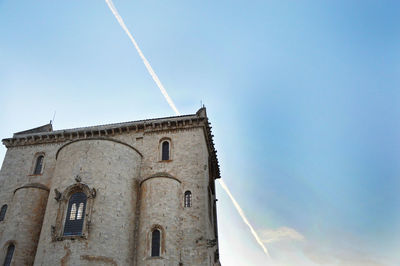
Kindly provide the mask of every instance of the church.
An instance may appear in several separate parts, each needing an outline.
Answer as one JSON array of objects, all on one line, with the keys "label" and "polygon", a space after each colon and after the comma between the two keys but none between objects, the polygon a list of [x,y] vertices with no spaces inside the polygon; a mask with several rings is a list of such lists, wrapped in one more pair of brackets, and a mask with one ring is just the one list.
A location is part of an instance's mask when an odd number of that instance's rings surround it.
[{"label": "church", "polygon": [[210,125],[204,106],[194,114],[53,131],[52,124],[16,133],[12,137],[1,140],[7,149],[0,173],[0,263],[6,266],[13,265],[136,265],[140,266],[183,265],[221,265],[219,259],[215,180],[221,177]]}]

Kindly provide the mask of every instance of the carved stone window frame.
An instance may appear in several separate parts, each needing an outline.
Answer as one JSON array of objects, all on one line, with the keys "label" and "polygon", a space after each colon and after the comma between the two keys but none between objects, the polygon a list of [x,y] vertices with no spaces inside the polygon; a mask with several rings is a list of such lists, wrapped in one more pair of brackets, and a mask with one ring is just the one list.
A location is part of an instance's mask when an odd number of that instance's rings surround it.
[{"label": "carved stone window frame", "polygon": [[[71,185],[65,189],[62,193],[55,189],[55,200],[59,203],[58,209],[55,226],[52,226],[52,241],[62,241],[68,239],[87,239],[90,227],[93,203],[96,196],[96,188],[91,188],[85,183],[78,182],[72,185]],[[66,219],[69,200],[72,195],[77,192],[84,192],[87,198],[85,212],[82,230],[82,235],[64,235],[64,228]]]}]

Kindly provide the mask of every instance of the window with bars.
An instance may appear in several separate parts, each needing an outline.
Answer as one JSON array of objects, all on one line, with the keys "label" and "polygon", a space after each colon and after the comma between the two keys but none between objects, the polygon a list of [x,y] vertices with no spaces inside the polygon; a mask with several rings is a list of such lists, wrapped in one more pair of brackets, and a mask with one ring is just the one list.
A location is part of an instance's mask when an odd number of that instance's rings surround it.
[{"label": "window with bars", "polygon": [[151,255],[153,257],[158,257],[160,256],[161,238],[161,234],[160,230],[156,229],[155,228],[152,232],[152,238]]},{"label": "window with bars", "polygon": [[163,162],[165,160],[170,160],[170,143],[167,141],[163,141],[162,144],[162,158]]},{"label": "window with bars", "polygon": [[7,204],[6,204],[2,206],[0,212],[0,221],[3,221],[5,217],[5,216],[8,206]]},{"label": "window with bars", "polygon": [[85,193],[81,192],[77,192],[72,194],[68,202],[68,205],[63,235],[65,236],[82,235],[82,231],[83,227],[85,212],[87,197]]},{"label": "window with bars", "polygon": [[10,266],[12,261],[13,255],[15,249],[15,245],[14,244],[10,244],[8,247],[6,255],[3,266]]},{"label": "window with bars", "polygon": [[37,157],[35,166],[33,175],[38,175],[42,173],[43,163],[44,157],[45,156],[41,155]]},{"label": "window with bars", "polygon": [[186,191],[184,194],[184,207],[191,207],[192,205],[192,195],[191,191]]}]

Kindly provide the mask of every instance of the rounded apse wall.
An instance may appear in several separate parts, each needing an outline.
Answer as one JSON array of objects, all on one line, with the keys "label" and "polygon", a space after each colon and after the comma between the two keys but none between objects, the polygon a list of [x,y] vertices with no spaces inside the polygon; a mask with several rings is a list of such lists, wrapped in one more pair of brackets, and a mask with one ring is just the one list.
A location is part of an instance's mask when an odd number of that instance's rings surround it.
[{"label": "rounded apse wall", "polygon": [[[180,181],[166,174],[161,173],[150,177],[141,182],[140,189],[141,193],[140,197],[141,201],[140,210],[139,235],[138,240],[139,243],[137,255],[137,265],[179,265],[180,259],[180,225],[181,221],[180,217],[181,211],[181,198],[182,194]],[[160,255],[156,257],[152,257],[151,253],[152,245],[152,232],[155,228],[161,232],[160,249]]]},{"label": "rounded apse wall", "polygon": [[45,211],[49,192],[47,187],[43,185],[34,183],[36,184],[28,184],[15,190],[11,203],[7,210],[6,226],[1,239],[1,250],[3,251],[0,257],[0,262],[4,261],[6,251],[10,243],[15,244],[15,249],[12,261],[14,265],[33,265]]},{"label": "rounded apse wall", "polygon": [[[141,159],[140,153],[130,146],[121,142],[108,139],[84,139],[66,144],[58,151],[51,192],[48,202],[43,228],[35,264],[40,265],[101,265],[105,264],[116,265],[131,265],[133,256],[135,210],[137,198],[136,188],[137,186],[135,182],[139,175]],[[66,214],[66,208],[62,206],[63,197],[70,194],[63,194],[72,187],[76,186],[83,184],[91,189],[91,208],[87,202],[84,218],[87,229],[87,233],[84,238],[65,237],[62,232]],[[58,232],[57,228],[62,228]]]}]

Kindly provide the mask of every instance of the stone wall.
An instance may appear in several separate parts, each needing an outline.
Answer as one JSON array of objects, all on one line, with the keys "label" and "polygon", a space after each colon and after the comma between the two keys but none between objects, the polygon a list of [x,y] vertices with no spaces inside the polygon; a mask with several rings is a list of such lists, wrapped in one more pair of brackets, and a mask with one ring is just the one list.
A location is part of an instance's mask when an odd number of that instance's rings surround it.
[{"label": "stone wall", "polygon": [[17,190],[8,209],[7,218],[8,223],[3,232],[2,237],[4,249],[0,257],[0,261],[4,261],[4,257],[6,253],[6,248],[8,248],[8,244],[12,243],[19,248],[15,250],[13,260],[15,265],[32,265],[35,257],[37,245],[39,238],[48,196],[48,191],[46,190],[32,187],[18,189]]},{"label": "stone wall", "polygon": [[[143,182],[140,187],[141,193],[140,214],[140,218],[138,240],[137,265],[155,265],[159,266],[166,265],[178,265],[180,261],[180,250],[181,238],[180,234],[181,212],[181,203],[180,198],[182,194],[180,186],[180,182],[175,179],[160,175],[148,179]],[[157,229],[161,232],[161,251],[159,257],[151,257],[151,248],[152,230]]]},{"label": "stone wall", "polygon": [[[36,145],[8,148],[0,173],[0,207],[7,203],[8,207],[4,220],[0,222],[0,262],[3,263],[9,243],[13,243],[16,247],[13,258],[14,265],[32,265],[34,260],[44,215],[48,194],[47,188],[50,186],[55,164],[55,153],[60,144],[49,144],[45,145]],[[36,162],[36,158],[39,153],[44,155],[43,167],[42,174],[37,175],[33,175],[33,170]]]},{"label": "stone wall", "polygon": [[[95,137],[93,131],[88,130],[83,133],[75,133],[69,129],[71,139],[65,138],[65,133],[58,133],[54,143],[9,147],[0,174],[0,205],[5,203],[9,204],[6,220],[0,223],[0,264],[4,259],[5,251],[10,240],[17,244],[13,262],[31,266],[34,258],[34,265],[215,265],[220,265],[214,262],[214,255],[219,244],[212,244],[215,236],[212,213],[215,196],[210,190],[210,163],[209,141],[205,126],[206,120],[200,123],[176,122],[176,128],[169,128],[169,124],[156,128],[135,126],[136,130],[108,129],[103,125],[98,132],[107,136]],[[86,231],[82,237],[63,237],[62,232],[66,214],[67,192],[76,186],[86,187],[90,197],[84,227]],[[151,258],[151,229],[158,226],[162,232],[162,252],[159,258]],[[39,175],[31,175],[35,158],[39,152],[45,154],[43,174]],[[160,144],[164,140],[170,141],[170,160],[162,161]],[[34,188],[18,189],[14,196],[14,190],[28,184],[39,184],[51,189],[50,193]],[[192,207],[184,207],[184,193],[188,189],[192,194]],[[37,219],[25,219],[21,223],[22,216],[39,208]],[[29,240],[27,230],[40,237]],[[37,141],[51,141],[51,138],[39,137]],[[20,244],[22,239],[28,242],[30,247]],[[27,205],[28,197],[37,199]],[[192,119],[200,119],[195,114]],[[30,141],[34,142],[37,138],[33,137]],[[33,206],[34,201],[40,204]],[[14,143],[13,139],[6,143]]]},{"label": "stone wall", "polygon": [[[134,241],[134,228],[136,197],[134,190],[134,181],[139,175],[141,157],[139,153],[131,147],[117,142],[99,139],[95,140],[88,139],[74,142],[61,148],[58,153],[52,188],[48,202],[39,245],[34,265],[85,265],[90,261],[95,261],[99,265],[105,264],[132,265],[132,248]],[[84,183],[90,188],[95,189],[96,194],[93,200],[91,214],[87,207],[85,222],[91,222],[83,226],[88,226],[87,239],[77,238],[62,238],[63,224],[65,220],[65,213],[58,214],[60,203],[55,200],[55,189],[62,192],[72,185],[76,184],[77,175],[80,183]],[[56,226],[56,236],[52,236],[52,226]],[[58,221],[56,217],[63,217]],[[59,238],[54,241],[54,237]]]}]

